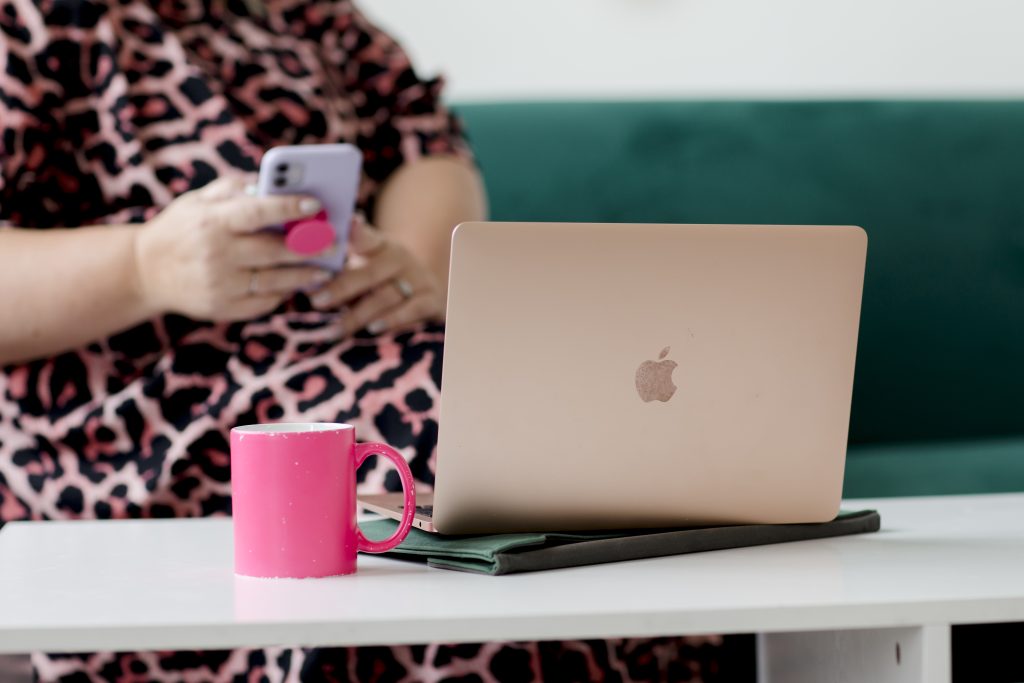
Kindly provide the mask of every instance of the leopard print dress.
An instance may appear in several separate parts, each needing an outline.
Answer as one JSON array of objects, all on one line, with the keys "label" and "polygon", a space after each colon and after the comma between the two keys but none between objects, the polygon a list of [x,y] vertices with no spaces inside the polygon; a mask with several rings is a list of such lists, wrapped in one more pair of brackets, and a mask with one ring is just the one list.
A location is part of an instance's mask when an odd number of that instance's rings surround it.
[{"label": "leopard print dress", "polygon": [[[379,184],[404,163],[429,155],[470,155],[457,121],[439,102],[440,81],[419,79],[401,48],[345,0],[153,0],[1,0],[0,16],[0,225],[37,228],[145,221],[178,195],[224,175],[255,172],[263,149],[280,144],[347,141],[359,145],[365,157],[360,203],[370,213]],[[385,441],[402,450],[422,487],[432,485],[443,328],[432,324],[398,334],[337,339],[331,319],[299,297],[268,317],[244,323],[216,324],[167,315],[53,358],[6,366],[0,373],[0,521],[225,515],[230,513],[228,430],[234,425],[279,420],[341,421],[354,423],[363,439]],[[499,643],[405,647],[32,655],[37,675],[43,681],[512,680],[697,680],[714,676],[717,639],[668,638],[565,643]],[[393,474],[372,468],[360,473],[361,491],[394,489]]]}]

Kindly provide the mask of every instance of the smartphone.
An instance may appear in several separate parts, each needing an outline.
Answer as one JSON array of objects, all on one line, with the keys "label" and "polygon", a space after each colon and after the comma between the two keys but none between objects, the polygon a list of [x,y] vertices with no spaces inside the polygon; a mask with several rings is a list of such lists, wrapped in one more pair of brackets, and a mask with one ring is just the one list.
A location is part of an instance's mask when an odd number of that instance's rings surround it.
[{"label": "smartphone", "polygon": [[341,270],[345,262],[350,227],[356,205],[362,164],[362,153],[352,144],[312,144],[274,147],[266,152],[260,164],[257,192],[261,196],[277,194],[300,194],[313,196],[320,200],[324,210],[320,216],[313,217],[315,221],[324,221],[328,224],[297,221],[273,228],[295,237],[291,230],[310,228],[305,234],[314,236],[314,243],[323,244],[332,241],[321,231],[329,229],[333,231],[333,241],[337,247],[336,253],[328,258],[311,258],[310,263],[336,272]]}]

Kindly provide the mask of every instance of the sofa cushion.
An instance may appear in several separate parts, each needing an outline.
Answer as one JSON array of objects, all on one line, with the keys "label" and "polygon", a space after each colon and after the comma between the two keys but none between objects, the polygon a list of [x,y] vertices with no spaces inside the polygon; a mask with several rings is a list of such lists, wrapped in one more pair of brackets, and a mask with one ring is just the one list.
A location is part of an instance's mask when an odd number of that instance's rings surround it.
[{"label": "sofa cushion", "polygon": [[854,446],[850,448],[844,485],[844,497],[874,497],[1011,492],[1024,490],[1024,438],[989,440]]}]

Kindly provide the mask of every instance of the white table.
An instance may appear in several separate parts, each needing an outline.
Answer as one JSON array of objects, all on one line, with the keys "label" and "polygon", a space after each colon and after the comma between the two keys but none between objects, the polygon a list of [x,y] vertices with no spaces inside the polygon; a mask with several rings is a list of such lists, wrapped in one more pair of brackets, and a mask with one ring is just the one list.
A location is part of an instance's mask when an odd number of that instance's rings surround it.
[{"label": "white table", "polygon": [[11,523],[0,532],[0,652],[215,648],[269,645],[346,645],[760,632],[760,670],[765,681],[938,681],[950,679],[950,624],[1024,621],[1024,495],[1004,495],[847,501],[848,509],[873,507],[881,511],[884,530],[875,534],[501,577],[456,573],[378,557],[361,556],[358,575],[318,580],[265,580],[235,577],[231,565],[231,527],[228,519]]}]

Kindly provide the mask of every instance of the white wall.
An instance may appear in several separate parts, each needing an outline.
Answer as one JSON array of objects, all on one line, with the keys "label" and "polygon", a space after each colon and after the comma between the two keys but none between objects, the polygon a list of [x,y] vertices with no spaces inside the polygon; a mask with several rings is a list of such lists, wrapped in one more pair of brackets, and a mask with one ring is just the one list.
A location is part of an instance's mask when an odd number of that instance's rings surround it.
[{"label": "white wall", "polygon": [[362,9],[404,42],[422,73],[444,72],[449,82],[448,98],[463,101],[516,98],[655,97],[692,96],[835,97],[1024,96],[1024,0],[362,0]]}]

